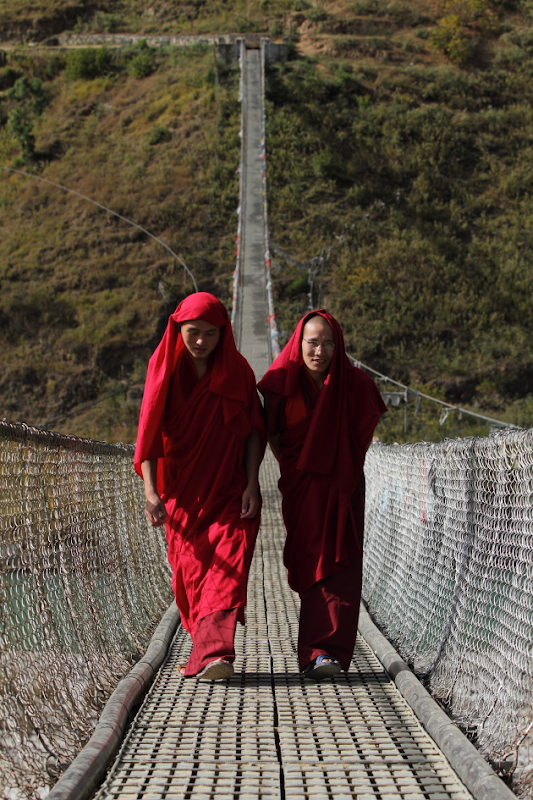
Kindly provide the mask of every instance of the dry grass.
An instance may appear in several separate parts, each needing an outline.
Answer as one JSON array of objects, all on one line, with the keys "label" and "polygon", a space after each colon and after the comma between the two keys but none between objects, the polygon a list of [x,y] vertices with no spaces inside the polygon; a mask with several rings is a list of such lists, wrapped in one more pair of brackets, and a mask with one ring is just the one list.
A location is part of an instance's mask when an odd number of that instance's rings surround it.
[{"label": "dry grass", "polygon": [[[181,266],[164,248],[138,230],[85,200],[35,179],[11,172],[0,183],[0,204],[2,211],[0,258],[3,289],[0,304],[1,414],[37,425],[123,386],[142,382],[146,361],[171,310],[193,286]],[[69,82],[60,74],[49,86],[53,100],[35,127],[37,163],[22,167],[38,176],[70,188],[146,228],[186,261],[201,288],[214,291],[227,301],[230,289],[238,197],[239,109],[234,75],[222,73],[216,91],[212,81],[213,52],[200,55],[170,53],[165,68],[140,81],[129,77]],[[13,164],[19,150],[4,127],[0,137],[0,152],[3,165]],[[116,438],[116,414],[108,410],[109,422],[101,421],[105,408],[99,410],[100,438]],[[56,429],[95,436],[92,422],[89,431],[82,419],[70,418]],[[135,436],[134,414],[124,435],[128,440]],[[151,145],[156,130],[165,131],[163,140]],[[217,132],[217,118],[225,120]]]},{"label": "dry grass", "polygon": [[[190,33],[267,31],[274,39],[292,42],[299,57],[287,70],[316,72],[298,105],[286,113],[287,139],[271,137],[271,217],[275,239],[302,260],[333,244],[335,275],[355,280],[354,253],[370,231],[363,210],[377,221],[379,247],[398,252],[380,210],[382,198],[400,214],[389,194],[397,183],[402,199],[416,191],[427,196],[401,224],[403,230],[425,237],[435,183],[419,175],[402,177],[402,162],[414,156],[406,142],[396,155],[395,130],[408,114],[437,105],[455,117],[458,131],[477,130],[476,115],[485,114],[496,127],[504,111],[489,109],[495,89],[498,104],[522,104],[529,91],[524,54],[530,53],[530,18],[519,8],[505,19],[508,33],[487,42],[482,61],[467,72],[451,67],[445,55],[428,46],[428,34],[436,27],[442,6],[417,0],[272,0],[267,4],[238,0],[207,3],[123,0],[119,3],[19,2],[15,10],[0,0],[2,30],[20,40],[41,40],[68,29],[78,32]],[[145,235],[85,201],[13,173],[0,185],[0,365],[0,412],[8,417],[46,423],[116,391],[111,399],[56,424],[57,429],[102,438],[134,438],[138,387],[142,385],[145,363],[169,312],[191,285],[171,255]],[[56,59],[23,47],[8,51],[9,65],[45,82],[52,102],[34,125],[36,158],[28,167],[44,177],[75,189],[148,228],[183,257],[203,287],[228,300],[236,224],[239,109],[234,78],[223,76],[215,93],[212,52],[162,53],[156,72],[141,80],[121,72],[90,80],[67,81]],[[490,199],[491,240],[502,241],[496,219],[504,197],[508,217],[519,207],[527,183],[518,163],[514,168],[512,141],[529,122],[514,125],[510,117],[504,169],[496,165],[494,189],[479,199],[487,178],[469,184],[452,208],[457,219],[477,219]],[[358,346],[371,357],[384,336],[380,315],[363,329]],[[0,127],[0,164],[16,165],[21,149],[3,123]],[[424,331],[412,330],[408,346],[397,355],[394,342],[388,352],[396,366],[413,352],[413,342],[425,341]],[[496,356],[477,354],[476,372],[500,358],[490,342],[490,324],[480,346]],[[350,151],[349,140],[366,135],[361,119],[366,115],[378,138],[369,133],[361,151]],[[322,79],[336,96],[317,108],[312,95]],[[453,372],[454,362],[427,353],[430,370]],[[480,136],[480,144],[487,140],[487,170],[499,135],[491,130]],[[304,311],[305,295],[288,299],[289,317]],[[514,98],[500,98],[504,70],[508,70]],[[380,125],[390,126],[385,151],[379,155]],[[475,396],[495,399],[490,379]],[[395,309],[394,335],[408,315]],[[415,160],[414,174],[425,172],[424,161]],[[513,236],[505,245],[514,264]],[[475,197],[470,211],[460,205]]]}]

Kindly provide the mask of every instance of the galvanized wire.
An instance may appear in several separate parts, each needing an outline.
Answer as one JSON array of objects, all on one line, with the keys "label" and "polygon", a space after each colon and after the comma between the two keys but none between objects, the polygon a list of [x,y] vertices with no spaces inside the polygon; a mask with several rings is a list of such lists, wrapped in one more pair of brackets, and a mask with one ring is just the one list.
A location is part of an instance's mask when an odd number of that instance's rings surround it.
[{"label": "galvanized wire", "polygon": [[528,784],[533,773],[532,709],[533,669],[533,430],[495,433],[492,437],[449,440],[437,444],[372,445],[366,460],[367,495],[365,558],[363,595],[373,619],[409,664],[427,680],[433,695],[445,704],[453,719],[465,728],[485,755],[514,773],[515,787],[526,797],[533,797]]},{"label": "galvanized wire", "polygon": [[145,519],[142,483],[132,470],[133,446],[107,444],[65,436],[3,421],[0,428],[0,798],[40,798],[79,751],[94,729],[100,710],[118,682],[144,650],[153,629],[171,600],[170,577],[163,532],[150,528]]}]

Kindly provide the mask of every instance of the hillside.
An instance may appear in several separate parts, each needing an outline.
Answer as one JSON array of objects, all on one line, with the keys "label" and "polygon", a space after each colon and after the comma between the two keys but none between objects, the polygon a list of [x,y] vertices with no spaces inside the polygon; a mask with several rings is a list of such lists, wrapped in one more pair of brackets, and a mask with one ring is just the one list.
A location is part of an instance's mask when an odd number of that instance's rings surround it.
[{"label": "hillside", "polygon": [[[193,284],[178,260],[145,233],[81,198],[32,178],[31,174],[76,191],[149,230],[186,262],[201,289],[213,290],[227,301],[233,264],[237,198],[240,110],[237,98],[238,73],[214,62],[211,48],[154,53],[134,48],[118,57],[109,53],[109,64],[92,78],[67,78],[68,71],[78,67],[79,51],[65,56],[47,55],[10,58],[0,77],[14,84],[4,92],[3,113],[20,108],[33,121],[34,153],[28,158],[18,156],[20,146],[6,122],[0,136],[1,162],[28,173],[8,172],[3,176],[0,200],[2,206],[0,332],[2,339],[1,413],[8,417],[42,425],[81,405],[125,387],[113,400],[54,427],[99,438],[130,439],[135,435],[139,388],[143,381],[147,358],[163,330],[168,315]],[[153,72],[145,76],[135,75],[133,67],[143,55],[154,59]],[[12,95],[17,84],[9,70],[29,77],[23,100]],[[32,106],[41,97],[44,107],[37,116]],[[34,85],[39,86],[37,99],[31,94]]]},{"label": "hillside", "polygon": [[[533,250],[532,157],[533,29],[530,15],[518,6],[492,18],[490,30],[482,19],[464,25],[464,50],[443,52],[441,18],[421,5],[360,2],[348,5],[359,14],[341,19],[323,5],[305,25],[307,57],[271,68],[269,82],[269,165],[270,211],[278,273],[277,309],[286,330],[291,330],[307,299],[309,267],[315,270],[313,304],[326,303],[342,320],[349,348],[363,363],[408,385],[452,403],[528,427],[533,425]],[[439,408],[430,422],[411,413],[406,429],[403,412],[389,414],[385,426],[398,439],[488,432],[486,427],[470,428],[453,417],[443,429],[438,425]]]},{"label": "hillside", "polygon": [[[270,68],[268,79],[268,177],[277,305],[282,328],[288,331],[307,306],[309,260],[318,257],[313,303],[326,303],[342,319],[350,350],[362,361],[403,382],[452,402],[526,426],[533,426],[532,287],[532,20],[526,4],[385,2],[381,0],[176,3],[20,2],[15,12],[0,0],[5,59],[0,71],[0,163],[4,168],[0,190],[0,360],[0,415],[94,438],[133,440],[146,361],[171,309],[193,287],[179,260],[143,232],[101,209],[103,205],[158,236],[193,272],[199,286],[229,301],[238,198],[239,106],[237,99],[238,70],[219,61],[210,47],[152,48],[143,43],[113,51],[30,46],[63,33],[168,33],[181,34],[262,32],[293,44],[290,62]],[[441,426],[422,412],[406,424],[403,410],[390,414],[383,437],[392,439],[465,435],[470,429]],[[98,206],[36,178],[60,184],[98,202]]]}]

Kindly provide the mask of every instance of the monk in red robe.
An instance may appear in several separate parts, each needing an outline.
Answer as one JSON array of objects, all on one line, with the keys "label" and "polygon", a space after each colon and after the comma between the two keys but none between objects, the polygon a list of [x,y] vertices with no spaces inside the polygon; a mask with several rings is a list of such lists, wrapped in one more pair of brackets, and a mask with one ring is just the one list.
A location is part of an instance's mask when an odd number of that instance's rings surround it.
[{"label": "monk in red robe", "polygon": [[134,459],[136,471],[144,478],[147,520],[154,526],[165,524],[173,587],[183,626],[191,634],[193,646],[187,665],[179,667],[181,674],[211,680],[230,677],[233,673],[234,638],[237,621],[244,623],[248,574],[260,521],[260,497],[258,473],[266,439],[262,412],[252,369],[236,348],[226,308],[212,294],[200,292],[186,297],[171,316],[163,339],[150,359],[140,415],[138,437]]},{"label": "monk in red robe", "polygon": [[301,596],[298,645],[299,667],[311,680],[321,680],[349,668],[356,639],[362,577],[364,509],[364,458],[377,422],[386,408],[373,381],[365,372],[352,366],[345,352],[342,331],[337,321],[325,309],[308,313],[300,322],[288,343],[257,386],[265,398],[269,442],[280,464],[281,476],[279,486],[282,496],[282,510],[287,533],[284,555],[290,587]]}]

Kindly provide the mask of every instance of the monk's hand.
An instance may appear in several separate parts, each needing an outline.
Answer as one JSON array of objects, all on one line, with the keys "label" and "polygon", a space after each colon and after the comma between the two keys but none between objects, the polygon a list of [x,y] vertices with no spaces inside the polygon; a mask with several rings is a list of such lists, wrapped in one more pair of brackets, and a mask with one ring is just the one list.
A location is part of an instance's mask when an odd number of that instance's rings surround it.
[{"label": "monk's hand", "polygon": [[145,509],[145,514],[148,521],[153,527],[164,525],[167,514],[164,503],[158,495],[154,493],[154,495],[147,498]]},{"label": "monk's hand", "polygon": [[256,515],[259,509],[259,485],[256,483],[249,483],[243,493],[242,498],[242,508],[240,516],[241,519],[253,519]]}]

